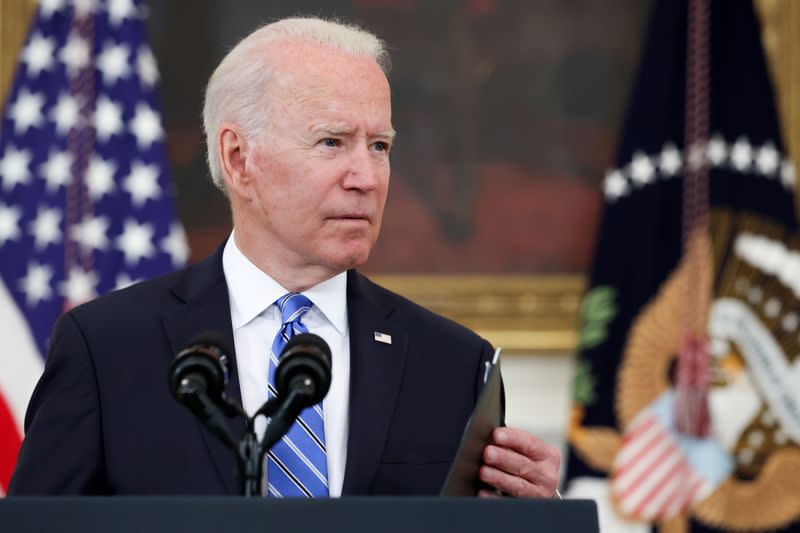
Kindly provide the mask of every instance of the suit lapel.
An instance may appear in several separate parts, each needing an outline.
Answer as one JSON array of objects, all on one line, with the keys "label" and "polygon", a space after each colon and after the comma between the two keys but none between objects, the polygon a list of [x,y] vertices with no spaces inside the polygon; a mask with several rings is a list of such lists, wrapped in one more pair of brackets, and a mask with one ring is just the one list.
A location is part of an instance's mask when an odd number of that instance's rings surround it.
[{"label": "suit lapel", "polygon": [[[372,283],[355,271],[349,271],[347,292],[350,345],[350,387],[348,444],[346,469],[342,493],[346,495],[367,493],[378,468],[387,437],[406,359],[407,335],[394,324],[390,318],[392,310],[380,296]],[[375,341],[375,332],[391,335],[391,344]]]},{"label": "suit lapel", "polygon": [[[231,321],[228,291],[222,267],[222,245],[214,254],[202,262],[187,269],[185,273],[172,289],[173,293],[184,302],[183,309],[163,317],[163,324],[172,348],[171,357],[186,346],[200,333],[214,332],[222,336],[231,351],[228,355],[229,359],[229,377],[226,389],[226,394],[241,404],[241,398]],[[235,453],[204,428],[200,428],[201,434],[221,481],[228,493],[234,494],[240,492],[235,473]],[[238,417],[229,421],[233,434],[238,437],[245,431],[244,421]]]}]

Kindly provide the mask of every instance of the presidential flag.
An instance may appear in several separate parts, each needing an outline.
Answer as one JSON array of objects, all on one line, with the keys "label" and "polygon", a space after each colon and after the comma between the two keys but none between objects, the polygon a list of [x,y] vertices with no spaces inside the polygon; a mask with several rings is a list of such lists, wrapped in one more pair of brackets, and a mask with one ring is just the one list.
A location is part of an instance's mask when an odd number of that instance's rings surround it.
[{"label": "presidential flag", "polygon": [[799,531],[800,527],[800,318],[800,255],[794,197],[797,175],[783,148],[757,20],[751,2],[718,0],[664,0],[656,2],[618,149],[617,162],[604,179],[605,204],[589,286],[584,302],[567,465],[567,496],[597,499],[604,532]]},{"label": "presidential flag", "polygon": [[58,316],[72,307],[107,292],[184,265],[189,255],[185,235],[177,218],[168,174],[162,123],[159,115],[156,88],[159,72],[145,37],[145,4],[139,0],[42,0],[21,52],[0,125],[0,339],[4,339],[0,354],[0,496],[6,493],[23,434],[23,419],[28,399],[41,372],[51,330]]}]

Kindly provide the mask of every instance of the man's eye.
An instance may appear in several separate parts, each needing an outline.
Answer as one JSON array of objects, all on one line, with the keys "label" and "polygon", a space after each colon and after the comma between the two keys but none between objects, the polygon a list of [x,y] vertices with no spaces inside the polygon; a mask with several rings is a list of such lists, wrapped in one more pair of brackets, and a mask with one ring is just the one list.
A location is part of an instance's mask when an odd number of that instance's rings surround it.
[{"label": "man's eye", "polygon": [[339,139],[331,138],[326,138],[321,141],[324,146],[329,147],[337,147],[341,145],[341,141]]},{"label": "man's eye", "polygon": [[373,144],[375,150],[380,151],[388,151],[389,149],[389,144],[385,142],[380,141]]}]

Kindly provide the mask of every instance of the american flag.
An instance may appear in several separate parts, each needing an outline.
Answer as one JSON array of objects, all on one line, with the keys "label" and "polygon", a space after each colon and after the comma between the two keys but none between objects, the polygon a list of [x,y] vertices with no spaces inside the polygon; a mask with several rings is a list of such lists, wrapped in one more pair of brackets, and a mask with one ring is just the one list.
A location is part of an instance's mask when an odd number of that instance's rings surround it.
[{"label": "american flag", "polygon": [[[657,402],[657,406],[642,410],[631,422],[625,431],[619,452],[615,458],[611,474],[611,488],[618,505],[618,511],[623,515],[650,522],[660,521],[671,518],[694,503],[707,497],[714,489],[714,476],[705,477],[694,465],[691,450],[686,450],[688,441],[698,447],[697,441],[683,440],[683,450],[678,435],[673,430],[674,422],[662,415],[675,400],[671,394]],[[706,455],[718,452],[713,446],[705,446]],[[724,477],[730,471],[723,469],[716,477]]]},{"label": "american flag", "polygon": [[178,221],[167,172],[164,133],[157,107],[156,84],[159,72],[144,33],[145,8],[140,0],[42,0],[24,45],[0,124],[0,335],[4,345],[0,352],[0,496],[6,493],[22,437],[22,423],[29,396],[41,372],[51,329],[61,312],[98,295],[182,266],[189,257],[185,234]]}]

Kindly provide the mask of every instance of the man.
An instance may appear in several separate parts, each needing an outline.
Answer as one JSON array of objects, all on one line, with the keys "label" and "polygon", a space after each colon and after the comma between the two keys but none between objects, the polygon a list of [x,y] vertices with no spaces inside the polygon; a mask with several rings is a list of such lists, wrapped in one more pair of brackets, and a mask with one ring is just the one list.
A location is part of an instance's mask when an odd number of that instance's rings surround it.
[{"label": "man", "polygon": [[[267,399],[277,358],[288,336],[309,330],[323,337],[332,348],[333,374],[331,389],[322,405],[307,410],[266,460],[267,490],[274,496],[337,496],[343,494],[434,494],[440,488],[482,384],[483,368],[493,353],[488,343],[467,330],[377,286],[352,269],[365,262],[378,234],[389,181],[389,155],[394,138],[389,87],[383,68],[388,58],[380,39],[360,29],[317,19],[286,19],[261,28],[241,41],[218,66],[208,84],[204,114],[212,178],[230,199],[234,230],[227,243],[208,259],[185,270],[122,290],[74,309],[60,319],[54,331],[45,372],[33,396],[26,418],[26,435],[9,494],[74,493],[120,494],[237,492],[233,454],[169,397],[164,381],[171,358],[198,332],[219,330],[236,351],[228,390],[251,414]],[[481,496],[553,497],[560,461],[558,451],[521,430],[500,428],[484,451],[481,479],[490,486]]]}]

